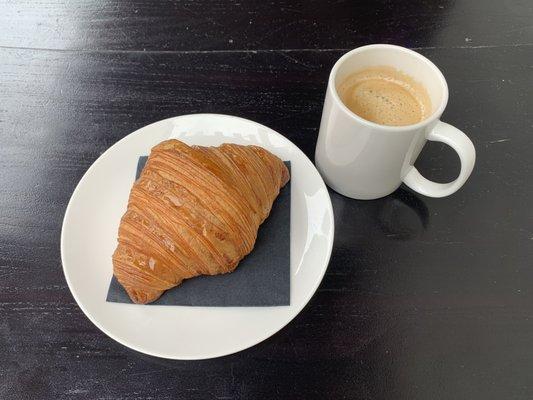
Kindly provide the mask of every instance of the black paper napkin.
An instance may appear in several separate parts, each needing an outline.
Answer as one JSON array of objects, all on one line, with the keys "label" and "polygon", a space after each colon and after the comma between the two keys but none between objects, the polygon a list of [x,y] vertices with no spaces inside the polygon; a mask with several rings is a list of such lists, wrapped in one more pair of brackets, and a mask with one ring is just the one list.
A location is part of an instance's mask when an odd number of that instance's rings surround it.
[{"label": "black paper napkin", "polygon": [[[279,306],[290,305],[290,217],[291,195],[291,180],[281,191],[274,203],[270,215],[259,228],[257,240],[251,253],[242,260],[235,271],[228,274],[212,276],[201,276],[186,280],[179,286],[166,291],[159,299],[151,304],[158,305],[207,306]],[[113,275],[107,295],[107,302],[126,303],[132,303],[126,292]],[[147,156],[139,157],[136,178],[138,178],[146,162]],[[290,171],[290,161],[285,163]]]}]

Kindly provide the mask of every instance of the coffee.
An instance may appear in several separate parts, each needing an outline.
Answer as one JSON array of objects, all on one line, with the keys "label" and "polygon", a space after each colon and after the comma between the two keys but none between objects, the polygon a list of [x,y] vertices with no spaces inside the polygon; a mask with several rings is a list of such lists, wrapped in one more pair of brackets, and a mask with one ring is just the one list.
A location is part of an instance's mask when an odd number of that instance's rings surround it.
[{"label": "coffee", "polygon": [[349,75],[339,86],[337,90],[342,101],[352,112],[367,120],[378,124],[392,126],[401,126],[415,124],[427,118],[431,112],[431,102],[426,90],[422,85],[406,74],[394,68],[386,66],[376,66],[367,68]]}]

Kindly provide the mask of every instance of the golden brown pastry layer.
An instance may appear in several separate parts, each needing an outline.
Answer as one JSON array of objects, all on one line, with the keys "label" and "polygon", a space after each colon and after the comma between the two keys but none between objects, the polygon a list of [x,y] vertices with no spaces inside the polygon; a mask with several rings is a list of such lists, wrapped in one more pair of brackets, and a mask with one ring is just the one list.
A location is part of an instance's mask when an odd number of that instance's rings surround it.
[{"label": "golden brown pastry layer", "polygon": [[133,302],[143,304],[155,301],[165,291],[180,284],[183,280],[200,275],[214,275],[233,271],[241,259],[253,249],[259,226],[269,215],[272,205],[280,190],[289,180],[289,171],[280,159],[261,147],[224,144],[218,147],[189,146],[177,140],[167,140],[154,147],[139,178],[134,184],[130,193],[127,210],[121,220],[118,235],[118,245],[113,255],[114,274],[125,289]]}]

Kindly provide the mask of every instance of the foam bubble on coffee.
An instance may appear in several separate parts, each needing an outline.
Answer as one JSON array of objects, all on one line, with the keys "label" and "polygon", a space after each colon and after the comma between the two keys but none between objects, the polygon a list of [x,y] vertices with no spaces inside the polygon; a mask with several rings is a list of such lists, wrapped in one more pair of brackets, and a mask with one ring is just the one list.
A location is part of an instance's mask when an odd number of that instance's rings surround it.
[{"label": "foam bubble on coffee", "polygon": [[365,119],[381,125],[400,126],[415,124],[427,118],[431,113],[431,102],[426,90],[423,86],[408,75],[394,68],[386,66],[376,66],[363,69],[350,75],[336,88],[342,101],[352,112]]}]

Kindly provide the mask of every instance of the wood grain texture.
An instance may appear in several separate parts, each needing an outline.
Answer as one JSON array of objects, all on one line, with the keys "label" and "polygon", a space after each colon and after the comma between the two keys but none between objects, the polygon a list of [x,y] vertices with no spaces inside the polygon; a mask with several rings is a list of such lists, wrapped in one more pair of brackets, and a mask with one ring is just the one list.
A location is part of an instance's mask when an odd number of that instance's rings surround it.
[{"label": "wood grain texture", "polygon": [[434,46],[440,47],[449,46],[512,45],[532,42],[531,5],[530,0],[485,1],[467,0],[463,1],[433,0],[412,1],[372,0],[357,1],[289,0],[262,1],[258,0],[164,0],[160,1],[140,0],[127,1],[107,0],[69,1],[47,0],[1,0],[0,25],[3,29],[0,44],[6,46],[61,49],[161,51],[178,50],[182,51],[258,49],[296,49],[351,48],[368,43],[389,42],[411,47]]},{"label": "wood grain texture", "polygon": [[[285,27],[296,12],[254,2],[232,3],[191,1],[166,3],[5,2],[0,20],[0,259],[0,399],[246,399],[264,398],[319,399],[532,399],[533,341],[533,213],[530,204],[533,193],[533,130],[531,5],[523,1],[487,2],[483,8],[471,2],[376,3],[338,3],[338,7],[310,1],[303,19],[318,23],[315,31],[302,21]],[[337,232],[330,266],[318,292],[301,314],[278,334],[249,350],[219,359],[196,362],[174,362],[141,355],[112,341],[91,324],[76,305],[66,285],[61,269],[59,238],[64,211],[74,187],[92,162],[113,143],[141,126],[166,117],[197,112],[220,112],[253,119],[281,132],[311,157],[314,151],[327,76],[333,63],[344,51],[331,49],[386,39],[415,47],[436,62],[448,79],[451,98],[443,119],[465,130],[475,143],[479,158],[472,177],[463,189],[447,199],[427,199],[403,189],[386,198],[374,201],[353,201],[331,192]],[[438,181],[450,180],[459,171],[456,155],[444,146],[429,144],[416,164],[422,172]],[[187,15],[190,33],[175,32],[180,23],[169,16],[172,8],[194,10]],[[370,24],[370,16],[389,10],[387,24]],[[205,36],[207,16],[225,26]],[[401,27],[418,14],[421,28],[408,31]],[[242,23],[254,11],[253,29]],[[284,27],[270,34],[266,27]],[[118,30],[131,27],[125,37]]]}]

